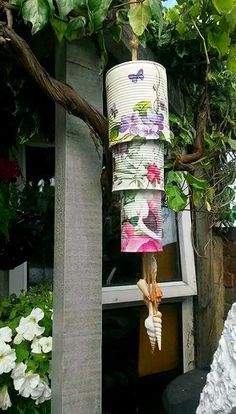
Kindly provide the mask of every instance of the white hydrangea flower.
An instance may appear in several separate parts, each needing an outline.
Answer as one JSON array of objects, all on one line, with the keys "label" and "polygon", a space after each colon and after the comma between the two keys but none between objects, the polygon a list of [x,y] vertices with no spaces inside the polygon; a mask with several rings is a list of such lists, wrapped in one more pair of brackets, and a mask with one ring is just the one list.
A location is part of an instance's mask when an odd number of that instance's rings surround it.
[{"label": "white hydrangea flower", "polygon": [[42,348],[40,343],[40,339],[42,338],[36,337],[35,336],[32,342],[31,347],[32,353],[34,353],[38,354],[42,353]]},{"label": "white hydrangea flower", "polygon": [[1,328],[0,329],[0,341],[4,342],[6,343],[11,342],[12,338],[12,330],[8,327],[3,327]]},{"label": "white hydrangea flower", "polygon": [[36,335],[36,337],[42,335],[45,329],[45,328],[38,325],[38,323],[44,316],[44,312],[39,308],[34,308],[30,314],[30,315],[25,318],[23,316],[20,320],[20,324],[16,329],[17,333],[18,333],[23,336],[23,338],[31,342]]},{"label": "white hydrangea flower", "polygon": [[43,353],[48,353],[52,351],[52,337],[50,336],[48,337],[43,337],[39,339],[39,344],[41,345]]},{"label": "white hydrangea flower", "polygon": [[48,380],[45,376],[44,378],[40,378],[40,382],[36,388],[32,391],[31,395],[32,399],[36,400],[36,405],[40,404],[47,400],[50,400],[51,398],[51,390],[48,384]]},{"label": "white hydrangea flower", "polygon": [[14,339],[13,342],[13,343],[19,345],[17,344],[21,344],[21,343],[24,339],[22,335],[21,334],[17,334]]},{"label": "white hydrangea flower", "polygon": [[5,343],[0,341],[0,375],[3,373],[7,373],[11,371],[15,366],[16,365],[15,361],[16,359],[16,355],[15,350],[10,347],[10,345],[6,344]]},{"label": "white hydrangea flower", "polygon": [[30,397],[33,390],[39,385],[40,381],[40,375],[36,374],[31,371],[26,372],[27,365],[23,363],[19,363],[21,364],[17,364],[16,368],[12,371],[11,377],[13,378],[13,382],[15,390],[20,392],[19,393],[19,394],[26,398]]},{"label": "white hydrangea flower", "polygon": [[8,388],[5,384],[0,390],[0,409],[4,411],[5,410],[6,410],[12,406],[8,391]]}]

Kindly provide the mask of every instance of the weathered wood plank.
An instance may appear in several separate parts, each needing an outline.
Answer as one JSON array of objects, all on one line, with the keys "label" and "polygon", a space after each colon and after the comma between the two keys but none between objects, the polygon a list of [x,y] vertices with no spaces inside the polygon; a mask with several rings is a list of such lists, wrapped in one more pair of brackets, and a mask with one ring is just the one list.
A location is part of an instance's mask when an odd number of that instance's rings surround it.
[{"label": "weathered wood plank", "polygon": [[197,366],[201,368],[211,365],[213,355],[217,347],[220,336],[223,328],[224,306],[223,266],[223,246],[221,238],[214,236],[209,228],[206,212],[198,212],[196,222],[196,249],[198,254],[196,256],[197,271],[198,293],[195,310],[197,336],[196,340],[197,362]]},{"label": "weathered wood plank", "polygon": [[[102,207],[100,183],[101,163],[87,127],[83,122],[72,116],[66,115],[60,107],[56,110],[56,215],[55,248],[54,303],[54,322],[53,333],[54,339],[52,381],[53,392],[52,407],[52,414],[99,414],[101,410],[101,352],[102,318],[101,308],[102,282]],[[58,67],[63,70],[58,76],[78,90],[81,95],[93,105],[102,110],[102,78],[99,74],[99,60],[95,49],[92,43],[87,40],[74,45],[68,45],[66,49],[58,51]]]}]

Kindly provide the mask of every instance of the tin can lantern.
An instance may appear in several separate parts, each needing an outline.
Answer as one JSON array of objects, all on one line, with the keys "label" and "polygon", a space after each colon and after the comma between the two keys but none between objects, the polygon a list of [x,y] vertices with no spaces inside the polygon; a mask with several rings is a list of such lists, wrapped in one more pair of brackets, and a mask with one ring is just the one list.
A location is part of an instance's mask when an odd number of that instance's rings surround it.
[{"label": "tin can lantern", "polygon": [[144,301],[148,304],[149,314],[145,322],[145,326],[149,337],[152,351],[154,352],[156,345],[161,349],[161,313],[157,310],[163,295],[157,283],[157,263],[154,254],[162,251],[162,231],[161,202],[164,189],[164,141],[170,141],[167,86],[167,80],[165,68],[156,62],[137,60],[123,63],[112,68],[106,75],[106,85],[109,128],[109,145],[112,152],[113,164],[113,191],[120,191],[121,197],[121,252],[135,252],[143,254],[143,278],[136,283],[143,294]]},{"label": "tin can lantern", "polygon": [[125,142],[112,147],[113,165],[113,191],[132,190],[164,190],[164,142],[135,140],[136,141]]},{"label": "tin can lantern", "polygon": [[132,190],[130,191],[124,191],[121,196],[121,251],[124,252],[140,252],[138,253],[157,252],[162,251],[162,245],[161,241],[162,237],[161,202],[161,192],[153,190],[152,191],[144,190]]},{"label": "tin can lantern", "polygon": [[110,147],[125,142],[133,140],[157,140],[161,138],[168,141],[170,140],[167,87],[167,81],[165,68],[161,65],[155,62],[138,60],[122,63],[109,70],[106,76],[106,82],[107,102],[109,122],[109,141]]}]

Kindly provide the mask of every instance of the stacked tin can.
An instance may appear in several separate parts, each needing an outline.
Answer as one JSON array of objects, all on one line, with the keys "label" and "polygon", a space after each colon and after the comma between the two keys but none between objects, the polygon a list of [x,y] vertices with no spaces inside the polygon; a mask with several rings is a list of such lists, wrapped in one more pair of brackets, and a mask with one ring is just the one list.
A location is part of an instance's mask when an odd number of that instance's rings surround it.
[{"label": "stacked tin can", "polygon": [[162,230],[161,207],[162,193],[164,189],[164,140],[170,141],[169,125],[166,68],[155,62],[137,60],[123,63],[112,68],[106,75],[106,85],[109,126],[109,141],[113,157],[113,191],[120,191],[121,197],[121,252],[155,252],[162,251]]}]

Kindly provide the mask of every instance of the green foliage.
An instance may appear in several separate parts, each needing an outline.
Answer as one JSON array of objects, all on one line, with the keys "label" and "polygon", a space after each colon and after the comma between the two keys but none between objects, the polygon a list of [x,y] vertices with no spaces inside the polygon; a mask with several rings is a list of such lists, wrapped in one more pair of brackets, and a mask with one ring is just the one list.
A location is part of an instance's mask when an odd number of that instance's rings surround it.
[{"label": "green foliage", "polygon": [[19,7],[21,16],[23,17],[24,21],[31,24],[32,34],[35,34],[40,31],[46,26],[51,25],[59,41],[64,38],[69,41],[73,41],[82,37],[93,33],[97,33],[108,26],[112,27],[116,26],[116,22],[113,17],[115,13],[117,20],[119,24],[119,19],[128,21],[137,36],[141,36],[145,31],[152,18],[159,20],[159,34],[163,23],[161,1],[157,0],[148,0],[138,1],[129,8],[126,1],[121,2],[112,0],[55,0],[55,3],[51,0],[10,0],[11,3]]},{"label": "green foliage", "polygon": [[[60,43],[63,39],[74,41],[86,36],[95,36],[101,53],[101,66],[104,68],[107,61],[106,46],[103,35],[108,29],[117,42],[121,39],[122,26],[130,25],[142,44],[152,48],[159,62],[167,68],[169,79],[174,79],[174,86],[181,94],[184,112],[175,108],[175,114],[171,109],[170,120],[172,134],[171,147],[168,151],[166,169],[169,173],[166,186],[168,205],[176,211],[185,208],[187,201],[182,185],[177,178],[179,172],[175,172],[175,163],[185,153],[194,152],[199,119],[199,108],[202,94],[205,87],[208,96],[207,119],[203,134],[204,149],[202,158],[193,163],[181,179],[188,185],[190,202],[198,209],[207,208],[211,214],[212,222],[219,222],[228,208],[232,199],[232,195],[229,186],[235,178],[235,168],[231,168],[231,155],[235,162],[236,140],[236,46],[235,42],[236,26],[236,7],[235,0],[178,0],[176,6],[167,10],[159,0],[140,0],[129,5],[126,0],[9,0],[19,7],[19,13],[25,22],[29,23],[34,34],[47,30],[51,27]],[[40,119],[35,115],[29,120],[29,111],[18,126],[18,138],[21,143],[38,133],[40,129]],[[140,101],[135,108],[144,116],[149,106],[147,101]],[[110,132],[111,140],[115,141],[118,135],[118,127],[115,122]]]}]

